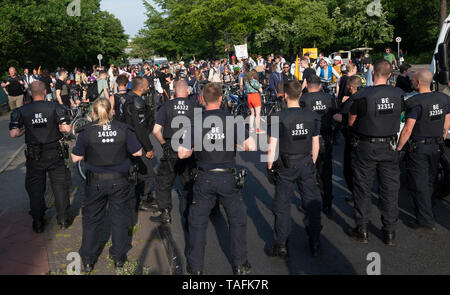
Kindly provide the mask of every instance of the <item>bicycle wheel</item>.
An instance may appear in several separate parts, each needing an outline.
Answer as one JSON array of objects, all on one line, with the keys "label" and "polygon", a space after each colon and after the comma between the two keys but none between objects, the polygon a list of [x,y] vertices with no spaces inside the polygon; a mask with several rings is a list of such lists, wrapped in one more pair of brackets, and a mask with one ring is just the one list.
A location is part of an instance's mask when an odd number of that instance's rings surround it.
[{"label": "bicycle wheel", "polygon": [[75,137],[76,135],[78,130],[83,127],[90,122],[88,120],[87,118],[78,118],[73,124],[72,129],[72,133]]},{"label": "bicycle wheel", "polygon": [[86,173],[84,160],[77,162],[77,169],[78,173],[84,182],[85,180],[86,182]]}]

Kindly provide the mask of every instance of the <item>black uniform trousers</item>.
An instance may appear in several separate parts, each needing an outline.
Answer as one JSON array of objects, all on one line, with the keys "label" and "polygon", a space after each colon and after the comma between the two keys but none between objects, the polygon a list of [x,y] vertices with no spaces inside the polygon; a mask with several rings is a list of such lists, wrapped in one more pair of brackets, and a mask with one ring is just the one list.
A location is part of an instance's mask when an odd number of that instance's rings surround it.
[{"label": "black uniform trousers", "polygon": [[38,161],[28,159],[26,163],[27,168],[26,173],[25,186],[29,196],[30,202],[30,215],[36,220],[43,218],[47,209],[45,201],[46,181],[47,172],[50,179],[52,189],[55,199],[55,203],[58,223],[60,223],[71,217],[70,214],[70,201],[69,197],[70,183],[70,171],[66,166],[57,149],[52,149],[50,150],[45,150],[41,152],[41,157]]},{"label": "black uniform trousers", "polygon": [[93,179],[85,186],[85,197],[82,208],[82,223],[83,227],[82,244],[79,252],[82,259],[85,264],[95,264],[102,250],[100,246],[102,234],[104,230],[103,225],[108,207],[111,224],[112,245],[109,251],[111,259],[118,262],[125,261],[127,252],[131,249],[131,237],[129,234],[129,228],[132,224],[132,211],[130,199],[134,197],[134,189],[126,177],[114,180],[103,180],[101,181]]},{"label": "black uniform trousers", "polygon": [[157,184],[155,188],[157,204],[160,210],[168,209],[170,212],[172,209],[172,189],[177,175],[179,176],[182,187],[183,199],[183,214],[188,217],[188,209],[189,205],[192,201],[192,193],[194,181],[194,173],[195,163],[193,157],[186,159],[178,159],[176,154],[174,152],[168,160],[165,157],[161,158],[160,165],[157,172],[156,179]]},{"label": "black uniform trousers", "polygon": [[150,197],[152,192],[154,172],[153,169],[152,159],[148,159],[144,154],[140,157],[133,157],[133,163],[137,165],[138,173],[136,188],[136,194],[138,201],[142,199],[146,199]]},{"label": "black uniform trousers", "polygon": [[437,143],[432,144],[412,143],[411,150],[407,152],[406,158],[407,162],[406,163],[408,188],[409,193],[412,198],[416,217],[418,222],[423,226],[434,227],[435,223],[432,207],[432,197],[436,187],[441,152]]},{"label": "black uniform trousers", "polygon": [[375,176],[378,176],[379,196],[379,206],[384,231],[394,231],[398,220],[398,195],[400,187],[399,153],[391,149],[390,143],[372,143],[365,141],[360,141],[357,147],[352,149],[352,166],[354,178],[353,183],[353,193],[355,201],[355,219],[357,225],[368,224],[371,212],[371,202],[372,188]]},{"label": "black uniform trousers", "polygon": [[352,135],[350,131],[349,132],[348,127],[346,127],[342,129],[345,141],[344,152],[343,173],[346,184],[349,191],[353,194],[353,172],[351,164],[352,152]]},{"label": "black uniform trousers", "polygon": [[332,191],[332,177],[333,173],[332,156],[333,150],[332,135],[324,134],[320,136],[320,149],[318,157],[316,164],[317,170],[317,180],[319,187],[321,193],[323,206],[331,206],[333,198]]},{"label": "black uniform trousers", "polygon": [[291,230],[291,204],[296,185],[298,188],[301,196],[306,207],[306,214],[304,219],[304,223],[310,238],[316,240],[319,238],[322,227],[321,222],[321,216],[322,204],[319,187],[317,185],[316,170],[312,157],[308,156],[303,158],[290,161],[290,168],[280,168],[276,177],[276,191],[272,210],[275,217],[275,240],[277,244],[285,245],[289,237]]},{"label": "black uniform trousers", "polygon": [[192,269],[202,271],[204,264],[204,255],[206,243],[206,232],[211,210],[215,207],[217,198],[224,208],[229,225],[230,235],[230,249],[233,266],[237,266],[242,264],[247,260],[246,229],[247,218],[246,209],[239,188],[237,188],[235,179],[233,173],[219,172],[202,172],[200,171],[194,186],[194,195],[192,204],[189,211],[189,241],[188,262]]}]

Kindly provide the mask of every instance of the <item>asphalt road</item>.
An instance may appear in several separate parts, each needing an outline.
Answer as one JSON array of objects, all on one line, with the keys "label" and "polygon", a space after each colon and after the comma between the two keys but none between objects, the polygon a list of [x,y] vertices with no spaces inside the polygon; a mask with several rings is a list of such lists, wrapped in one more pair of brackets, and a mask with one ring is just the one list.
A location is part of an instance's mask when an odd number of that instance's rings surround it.
[{"label": "asphalt road", "polygon": [[[343,200],[348,195],[342,173],[343,151],[343,137],[334,148],[334,217],[329,219],[323,215],[322,255],[317,259],[310,258],[306,235],[302,220],[304,215],[296,209],[301,204],[298,193],[292,199],[291,214],[293,223],[291,237],[288,244],[291,259],[287,262],[267,257],[264,252],[273,244],[273,215],[271,211],[274,187],[268,183],[265,174],[265,164],[260,162],[260,153],[238,153],[238,165],[247,168],[249,172],[246,185],[242,192],[247,211],[247,230],[248,256],[253,268],[253,274],[259,275],[316,274],[366,274],[369,263],[367,259],[368,253],[377,252],[381,259],[381,274],[390,275],[399,274],[450,274],[450,202],[435,199],[435,213],[438,224],[436,232],[414,231],[406,227],[404,223],[412,218],[411,201],[405,190],[405,177],[402,173],[402,188],[399,199],[400,211],[396,247],[388,247],[382,243],[380,231],[381,225],[376,196],[377,187],[374,183],[372,222],[370,229],[370,244],[362,245],[350,239],[344,231],[353,225],[353,208]],[[208,229],[204,273],[214,275],[227,275],[232,274],[230,259],[229,236],[225,212],[222,207],[220,215],[211,217]],[[25,168],[23,155],[21,154],[0,178],[0,212],[8,208],[24,212],[28,207],[28,200],[24,187]],[[179,273],[184,273],[186,265],[186,249],[187,233],[183,229],[179,210],[173,210],[173,224],[167,227],[174,249],[175,260],[180,266]],[[179,185],[178,180],[173,195],[174,208],[180,209],[179,194]],[[8,144],[5,128],[0,136],[0,146]],[[161,157],[161,150],[152,137],[157,157]],[[2,155],[6,155],[16,146],[7,149],[1,148]],[[5,124],[3,118],[0,118],[0,124]]]},{"label": "asphalt road", "polygon": [[[292,198],[291,212],[292,220],[292,232],[288,245],[291,259],[287,262],[267,257],[264,252],[273,244],[273,215],[271,211],[274,186],[270,185],[265,176],[265,164],[259,161],[260,153],[239,153],[238,158],[238,165],[247,168],[249,172],[246,185],[242,192],[247,209],[247,230],[248,256],[255,275],[276,275],[303,274],[312,275],[325,274],[366,275],[369,262],[366,257],[373,252],[379,253],[381,260],[381,274],[390,275],[450,274],[450,203],[442,200],[435,200],[435,212],[438,224],[436,232],[416,231],[410,229],[403,224],[413,217],[410,199],[405,190],[405,177],[402,173],[402,188],[399,199],[400,213],[397,234],[397,247],[385,246],[381,239],[381,222],[377,204],[378,199],[375,192],[372,197],[373,207],[370,229],[370,241],[368,245],[363,245],[353,241],[345,233],[346,229],[354,226],[353,218],[353,209],[344,199],[348,194],[343,176],[343,138],[341,137],[334,150],[334,184],[333,188],[335,217],[329,219],[323,214],[322,256],[315,259],[310,257],[307,239],[303,224],[304,214],[296,209],[301,203],[298,193]],[[211,217],[208,229],[204,273],[213,275],[232,274],[230,255],[229,236],[225,212],[222,207],[220,215]],[[187,234],[183,228],[179,212],[172,213],[174,221],[169,228],[176,246],[176,252],[181,263],[181,268],[185,271],[187,247],[186,249]],[[179,194],[173,193],[174,208],[180,208]],[[375,182],[373,192],[378,190]]]}]

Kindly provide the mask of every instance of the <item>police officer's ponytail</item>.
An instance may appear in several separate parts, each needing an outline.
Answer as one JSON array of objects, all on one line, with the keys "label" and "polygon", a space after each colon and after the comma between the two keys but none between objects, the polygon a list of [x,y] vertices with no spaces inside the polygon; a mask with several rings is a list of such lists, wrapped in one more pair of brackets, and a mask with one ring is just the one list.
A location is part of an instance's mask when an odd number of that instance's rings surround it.
[{"label": "police officer's ponytail", "polygon": [[111,120],[111,115],[110,117],[111,111],[111,105],[110,101],[104,98],[98,98],[93,104],[93,114],[95,119],[98,119],[98,125],[101,126],[106,125],[104,124],[109,124]]}]

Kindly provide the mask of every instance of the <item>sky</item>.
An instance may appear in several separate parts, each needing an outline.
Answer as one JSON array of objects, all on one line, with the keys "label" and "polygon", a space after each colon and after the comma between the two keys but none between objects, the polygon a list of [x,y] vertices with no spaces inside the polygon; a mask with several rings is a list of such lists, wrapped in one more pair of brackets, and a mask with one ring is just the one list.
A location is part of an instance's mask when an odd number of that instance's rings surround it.
[{"label": "sky", "polygon": [[[101,9],[109,12],[113,14],[121,21],[126,33],[132,38],[137,34],[139,30],[143,28],[145,20],[146,20],[145,9],[143,5],[142,0],[101,0]],[[152,0],[147,2],[152,3]]]}]

